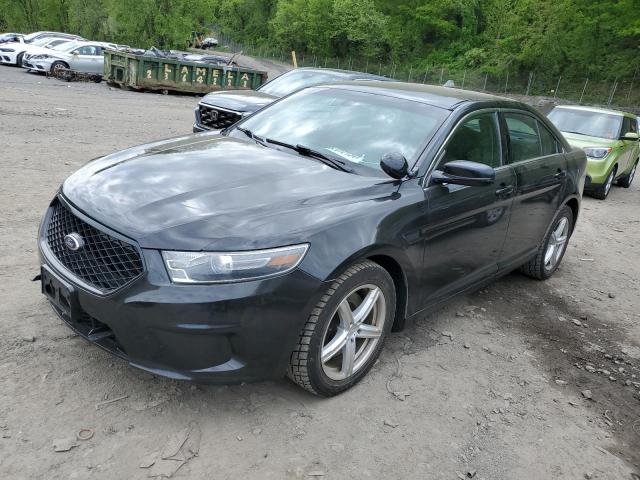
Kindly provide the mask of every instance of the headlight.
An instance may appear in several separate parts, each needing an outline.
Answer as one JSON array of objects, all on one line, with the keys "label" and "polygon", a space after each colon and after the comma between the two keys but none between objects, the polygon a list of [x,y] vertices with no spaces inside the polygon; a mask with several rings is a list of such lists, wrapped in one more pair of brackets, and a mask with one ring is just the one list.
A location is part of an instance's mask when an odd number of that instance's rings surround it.
[{"label": "headlight", "polygon": [[216,283],[249,280],[265,278],[283,274],[292,270],[299,265],[308,249],[308,244],[298,245],[272,249],[238,252],[191,252],[163,251],[162,255],[172,281],[176,283]]},{"label": "headlight", "polygon": [[11,48],[0,48],[0,51],[3,52],[15,52],[15,50]]},{"label": "headlight", "polygon": [[611,152],[612,148],[596,147],[587,147],[583,149],[586,154],[589,158],[598,159],[603,159]]}]

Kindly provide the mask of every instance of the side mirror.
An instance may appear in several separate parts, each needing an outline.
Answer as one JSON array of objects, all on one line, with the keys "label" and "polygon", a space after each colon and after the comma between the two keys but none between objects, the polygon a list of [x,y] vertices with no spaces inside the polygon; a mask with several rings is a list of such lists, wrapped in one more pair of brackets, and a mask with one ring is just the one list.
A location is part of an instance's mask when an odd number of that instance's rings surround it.
[{"label": "side mirror", "polygon": [[622,139],[620,140],[634,141],[638,141],[640,137],[639,137],[638,133],[632,132],[628,132],[620,138]]},{"label": "side mirror", "polygon": [[380,164],[381,168],[386,174],[395,179],[401,179],[408,175],[408,164],[406,159],[400,152],[392,152],[384,155],[381,159]]},{"label": "side mirror", "polygon": [[481,186],[493,184],[495,180],[495,171],[492,167],[480,163],[463,160],[457,160],[446,163],[441,170],[435,170],[430,178],[432,182],[438,184],[446,183],[451,184],[471,186]]}]

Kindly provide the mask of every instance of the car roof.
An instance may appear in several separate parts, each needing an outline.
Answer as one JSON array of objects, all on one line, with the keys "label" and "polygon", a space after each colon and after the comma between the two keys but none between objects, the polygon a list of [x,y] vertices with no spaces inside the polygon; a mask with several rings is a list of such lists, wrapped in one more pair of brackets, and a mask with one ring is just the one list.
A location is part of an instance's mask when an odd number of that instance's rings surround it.
[{"label": "car roof", "polygon": [[632,118],[637,118],[637,116],[633,114],[626,112],[616,110],[597,107],[586,106],[574,105],[561,105],[555,107],[555,109],[578,110],[591,112],[596,113],[603,113],[607,114],[624,116]]},{"label": "car roof", "polygon": [[371,79],[375,79],[383,81],[387,81],[390,80],[385,77],[373,74],[363,72],[340,69],[329,68],[315,67],[301,67],[290,71],[305,71],[321,73],[335,73],[336,76],[343,77],[346,79],[359,79],[364,78]]},{"label": "car roof", "polygon": [[524,105],[519,102],[506,98],[474,91],[446,87],[391,81],[378,81],[374,80],[369,82],[362,82],[354,81],[323,85],[323,87],[345,89],[400,98],[430,105],[449,110],[453,110],[463,103],[474,102],[507,102],[515,105]]},{"label": "car roof", "polygon": [[109,47],[109,48],[116,45],[108,42],[97,41],[77,40],[73,40],[69,41],[70,46],[72,44],[75,46],[79,47],[89,45],[95,45],[103,47]]}]

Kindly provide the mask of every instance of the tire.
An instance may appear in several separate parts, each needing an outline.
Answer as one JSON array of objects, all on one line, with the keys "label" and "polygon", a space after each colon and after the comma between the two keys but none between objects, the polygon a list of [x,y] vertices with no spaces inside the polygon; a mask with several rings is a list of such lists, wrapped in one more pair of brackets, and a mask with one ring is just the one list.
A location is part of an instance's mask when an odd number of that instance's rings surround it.
[{"label": "tire", "polygon": [[60,61],[56,61],[51,65],[50,70],[51,75],[56,76],[59,69],[63,68],[68,69],[68,65],[64,62]]},{"label": "tire", "polygon": [[[366,260],[352,265],[334,281],[314,308],[299,335],[298,342],[290,357],[288,377],[303,388],[314,394],[327,397],[339,394],[350,388],[363,378],[376,361],[394,321],[396,300],[394,283],[388,272],[376,263]],[[358,307],[363,305],[362,312],[358,316]],[[323,362],[323,353],[326,358]]]},{"label": "tire", "polygon": [[[527,263],[520,267],[521,272],[530,277],[540,280],[545,280],[551,277],[559,266],[566,251],[567,244],[573,228],[573,224],[574,220],[571,208],[565,205],[555,216],[548,229],[543,241],[536,254],[536,256]],[[558,240],[564,238],[560,245]],[[559,226],[563,224],[562,228]]]},{"label": "tire", "polygon": [[18,54],[16,58],[16,66],[18,67],[22,67],[23,58],[24,56],[24,52],[22,52]]},{"label": "tire", "polygon": [[633,166],[632,169],[629,174],[628,174],[623,178],[618,181],[618,185],[624,188],[629,188],[631,185],[635,176],[638,163],[638,159]]},{"label": "tire", "polygon": [[595,199],[605,200],[608,196],[612,187],[614,182],[617,169],[617,165],[612,168],[612,169],[609,175],[604,183],[593,190],[591,194]]}]

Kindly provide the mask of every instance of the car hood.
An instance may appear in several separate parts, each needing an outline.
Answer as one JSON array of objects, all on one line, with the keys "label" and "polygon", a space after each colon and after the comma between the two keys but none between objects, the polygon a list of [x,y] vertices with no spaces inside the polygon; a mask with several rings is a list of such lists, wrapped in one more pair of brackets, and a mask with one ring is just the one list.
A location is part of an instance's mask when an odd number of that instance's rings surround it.
[{"label": "car hood", "polygon": [[616,147],[617,141],[615,140],[602,138],[570,133],[566,132],[562,132],[563,135],[568,142],[573,147],[581,149],[587,147]]},{"label": "car hood", "polygon": [[254,112],[277,99],[277,97],[256,91],[252,90],[239,90],[235,91],[227,91],[213,92],[206,95],[201,101],[201,103],[239,112]]},{"label": "car hood", "polygon": [[260,146],[250,141],[230,138],[214,134],[204,134],[179,138],[133,148],[90,162],[67,179],[62,186],[62,195],[74,206],[98,222],[136,240],[144,248],[196,250],[244,250],[307,242],[313,234],[365,212],[371,213],[379,199],[390,197],[397,188],[391,178],[351,174],[336,170],[311,158]]},{"label": "car hood", "polygon": [[45,54],[54,55],[58,53],[58,52],[49,48],[48,48],[26,44],[25,54],[32,55]]}]

